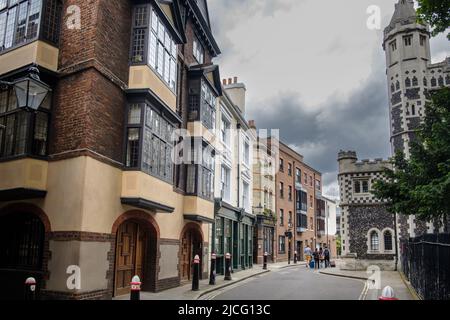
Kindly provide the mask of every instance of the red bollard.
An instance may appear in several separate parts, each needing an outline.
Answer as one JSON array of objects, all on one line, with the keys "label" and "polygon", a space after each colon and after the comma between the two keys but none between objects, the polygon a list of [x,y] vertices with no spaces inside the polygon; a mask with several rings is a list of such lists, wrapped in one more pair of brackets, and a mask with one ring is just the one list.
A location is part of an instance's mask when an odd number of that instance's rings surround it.
[{"label": "red bollard", "polygon": [[141,282],[139,276],[138,277],[137,275],[132,278],[131,285],[130,300],[135,301],[140,300]]},{"label": "red bollard", "polygon": [[225,276],[224,280],[232,280],[231,275],[231,254],[229,253],[226,254],[225,269]]},{"label": "red bollard", "polygon": [[37,283],[35,279],[36,278],[30,277],[26,279],[25,284],[25,300],[28,301],[32,301],[36,300],[36,285]]},{"label": "red bollard", "polygon": [[199,266],[200,262],[200,257],[197,255],[195,255],[193,263],[194,263],[193,270],[192,287],[192,291],[198,291],[199,289],[199,274],[200,270]]},{"label": "red bollard", "polygon": [[264,254],[263,266],[263,270],[267,270],[267,266],[268,254],[266,251]]}]

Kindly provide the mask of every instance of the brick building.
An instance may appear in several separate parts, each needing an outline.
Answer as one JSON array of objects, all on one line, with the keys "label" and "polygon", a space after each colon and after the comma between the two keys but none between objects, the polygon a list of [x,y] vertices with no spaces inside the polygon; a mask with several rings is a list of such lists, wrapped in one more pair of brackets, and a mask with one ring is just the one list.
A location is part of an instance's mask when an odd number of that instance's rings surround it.
[{"label": "brick building", "polygon": [[[209,145],[197,128],[210,128],[214,117],[216,98],[222,94],[218,67],[210,62],[220,51],[211,32],[206,0],[167,1],[95,0],[91,1],[57,0],[2,0],[0,4],[0,79],[11,83],[28,74],[29,66],[36,65],[40,72],[40,79],[52,89],[35,113],[17,107],[14,85],[1,86],[0,99],[0,233],[3,241],[0,247],[0,277],[3,284],[10,288],[9,297],[21,297],[24,278],[31,276],[37,277],[40,297],[58,299],[109,298],[129,292],[131,277],[135,274],[141,276],[144,290],[158,291],[179,285],[190,279],[193,256],[197,254],[201,257],[202,276],[207,277],[211,225],[214,221],[213,168],[210,164],[215,152],[208,153],[202,163],[173,164],[171,154],[174,149],[173,132],[178,128],[187,129],[193,138],[183,140],[183,146],[198,146],[197,154]],[[66,284],[68,266],[80,267],[81,288],[69,289]],[[81,16],[81,28],[68,27],[67,19],[76,19],[77,7]],[[73,16],[62,15],[70,6]]]},{"label": "brick building", "polygon": [[[278,149],[272,151],[277,155],[276,190],[276,211],[277,217],[276,240],[276,261],[287,261],[294,259],[294,252],[297,251],[299,260],[304,260],[303,254],[304,248],[308,245],[312,248],[326,245],[325,206],[325,200],[322,196],[321,192],[322,186],[322,180],[321,173],[306,164],[303,157],[281,141],[280,140]],[[272,139],[269,139],[269,147],[273,144]]]}]

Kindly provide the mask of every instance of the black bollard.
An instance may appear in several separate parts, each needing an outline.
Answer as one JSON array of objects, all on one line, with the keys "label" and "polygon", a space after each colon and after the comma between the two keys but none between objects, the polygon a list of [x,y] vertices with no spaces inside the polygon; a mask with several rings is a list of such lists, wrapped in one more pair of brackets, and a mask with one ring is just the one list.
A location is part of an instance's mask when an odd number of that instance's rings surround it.
[{"label": "black bollard", "polygon": [[25,301],[32,301],[36,300],[36,282],[35,278],[31,277],[25,280]]},{"label": "black bollard", "polygon": [[297,251],[295,251],[294,254],[294,264],[297,264]]},{"label": "black bollard", "polygon": [[198,255],[196,255],[194,259],[193,271],[192,284],[192,291],[198,291],[199,289],[199,279],[200,267],[199,269],[200,263],[200,259]]},{"label": "black bollard", "polygon": [[225,269],[225,276],[224,280],[232,280],[231,273],[231,257],[230,253],[228,253],[226,254]]},{"label": "black bollard", "polygon": [[288,253],[288,264],[292,263],[291,262],[291,251],[289,248]]},{"label": "black bollard", "polygon": [[209,284],[211,285],[215,285],[216,283],[216,254],[214,253],[212,253],[211,258],[211,266],[210,279]]},{"label": "black bollard", "polygon": [[263,270],[267,270],[267,266],[268,254],[266,251],[264,254],[263,266]]},{"label": "black bollard", "polygon": [[133,277],[131,283],[130,300],[133,301],[138,301],[140,300],[141,282],[140,278],[137,275]]}]

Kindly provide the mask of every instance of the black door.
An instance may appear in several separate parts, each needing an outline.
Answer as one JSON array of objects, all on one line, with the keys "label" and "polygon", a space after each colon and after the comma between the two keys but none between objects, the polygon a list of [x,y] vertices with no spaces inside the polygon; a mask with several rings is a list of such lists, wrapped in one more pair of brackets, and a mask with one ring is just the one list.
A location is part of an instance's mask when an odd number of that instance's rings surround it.
[{"label": "black door", "polygon": [[0,283],[3,289],[0,292],[0,300],[20,300],[24,298],[24,286],[25,280],[29,277],[34,277],[37,282],[37,293],[38,297],[41,286],[43,276],[42,263],[45,233],[44,226],[39,218],[32,214],[24,213],[14,213],[0,217]]}]

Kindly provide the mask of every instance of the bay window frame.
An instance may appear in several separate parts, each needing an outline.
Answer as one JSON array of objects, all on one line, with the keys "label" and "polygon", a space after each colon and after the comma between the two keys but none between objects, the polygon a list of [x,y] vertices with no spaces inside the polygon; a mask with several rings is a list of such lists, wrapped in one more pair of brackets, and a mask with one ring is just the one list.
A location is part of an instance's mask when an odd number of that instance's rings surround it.
[{"label": "bay window frame", "polygon": [[[15,95],[13,87],[5,90],[0,90],[0,104],[5,91],[7,91],[6,104],[3,113],[0,105],[0,129],[0,162],[23,158],[34,158],[44,160],[46,160],[48,156],[51,122],[52,102],[53,97],[50,92],[36,112],[28,112],[22,109],[17,106],[10,110],[10,98]],[[44,154],[37,153],[34,149],[35,141],[37,117],[43,113],[46,117],[45,148]],[[23,152],[17,153],[13,150],[17,149],[19,128],[20,124],[18,119],[22,116],[24,117],[25,133],[23,137],[24,143]],[[13,139],[12,144],[12,153],[8,155],[5,152],[7,141],[8,120],[10,117],[14,117],[13,131],[12,134]],[[42,106],[48,102],[48,109]]]},{"label": "bay window frame", "polygon": [[[59,46],[59,40],[62,6],[61,0],[19,0],[16,3],[11,0],[6,0],[6,6],[0,8],[0,22],[3,15],[5,24],[0,24],[0,55],[1,55],[27,45],[37,40],[41,40],[55,46]],[[23,35],[18,40],[18,28],[20,8],[26,2],[26,17],[23,25],[24,31]],[[31,5],[38,1],[40,1],[38,9],[36,13],[39,13],[39,17],[33,21],[37,23],[30,25],[30,19],[33,15],[30,16],[30,11],[33,7]],[[10,22],[9,17],[14,9],[14,21],[11,22],[12,28],[10,37],[11,45],[6,48],[5,44],[7,37],[8,25]],[[37,27],[34,33],[30,35],[30,27]]]},{"label": "bay window frame", "polygon": [[[179,65],[178,60],[178,45],[177,40],[170,31],[171,26],[166,25],[171,23],[163,19],[156,5],[148,3],[136,4],[132,6],[132,14],[131,33],[129,59],[131,66],[136,65],[147,65],[154,73],[175,96],[177,96],[178,90]],[[141,61],[135,61],[134,45],[135,43],[135,34],[136,30],[144,30],[144,40]],[[135,25],[136,19],[137,8],[147,8],[147,14],[146,21],[144,26],[139,26]],[[154,63],[151,62],[150,51],[150,46],[152,42],[152,36],[156,38]],[[168,60],[168,81],[166,78],[166,71],[167,55],[169,56]],[[154,30],[154,17],[157,20],[156,25],[157,30]],[[170,42],[170,49],[166,46]],[[162,57],[159,56],[162,49]],[[162,26],[163,30],[160,30],[160,25]],[[161,58],[162,62],[160,63]]]}]

